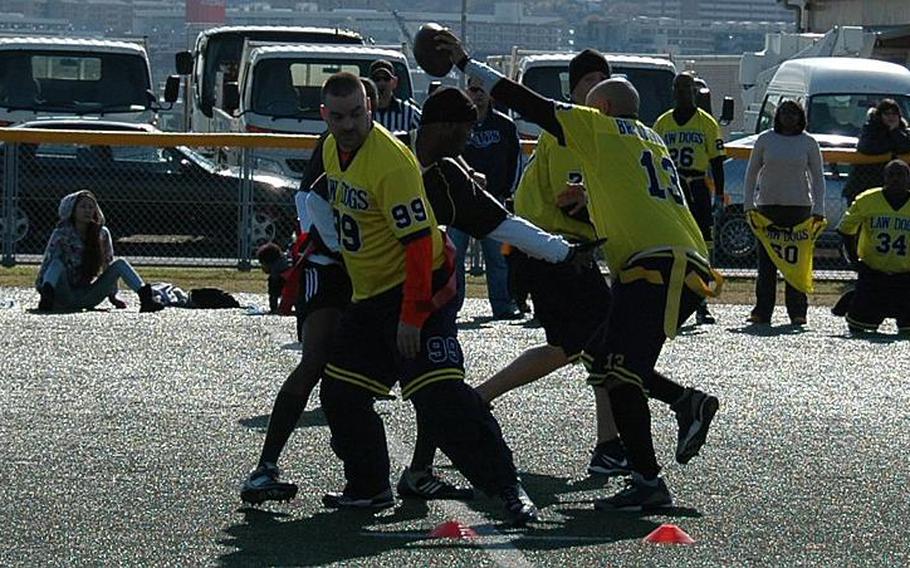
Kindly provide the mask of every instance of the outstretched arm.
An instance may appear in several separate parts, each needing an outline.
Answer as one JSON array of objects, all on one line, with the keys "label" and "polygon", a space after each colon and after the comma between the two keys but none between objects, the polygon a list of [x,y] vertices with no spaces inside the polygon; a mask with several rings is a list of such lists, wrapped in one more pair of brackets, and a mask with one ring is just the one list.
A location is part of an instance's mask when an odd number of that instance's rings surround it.
[{"label": "outstretched arm", "polygon": [[526,119],[536,124],[557,138],[561,145],[565,145],[564,131],[556,117],[556,102],[546,98],[522,85],[507,78],[487,65],[471,59],[456,36],[446,29],[436,36],[438,43],[437,49],[447,52],[454,64],[467,75],[478,78],[482,81],[484,89],[496,100],[522,115]]}]

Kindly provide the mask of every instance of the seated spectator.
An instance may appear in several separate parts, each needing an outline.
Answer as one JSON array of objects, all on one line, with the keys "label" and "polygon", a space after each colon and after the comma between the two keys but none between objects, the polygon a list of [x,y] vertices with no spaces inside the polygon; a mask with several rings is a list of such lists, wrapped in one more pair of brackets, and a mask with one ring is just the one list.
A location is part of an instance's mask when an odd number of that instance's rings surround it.
[{"label": "seated spectator", "polygon": [[852,333],[875,332],[886,317],[896,318],[899,334],[910,336],[910,256],[906,253],[910,242],[910,165],[896,158],[884,167],[884,187],[869,190],[859,195],[844,215],[837,229],[845,240],[848,256],[857,268],[858,276],[855,291],[846,312],[847,325]]},{"label": "seated spectator", "polygon": [[145,283],[128,262],[123,259],[114,260],[111,235],[105,224],[105,219],[94,195],[89,190],[82,190],[63,197],[58,208],[59,223],[50,236],[35,285],[41,295],[38,307],[40,311],[89,309],[96,306],[107,297],[112,305],[119,309],[125,308],[126,304],[117,297],[117,282],[120,278],[140,297],[140,312],[160,311],[164,307],[153,298],[151,287]]},{"label": "seated spectator", "polygon": [[[876,107],[870,109],[857,144],[857,151],[862,154],[871,155],[887,154],[891,157],[910,152],[910,133],[907,122],[902,116],[900,106],[892,99],[882,99]],[[850,203],[861,193],[869,188],[881,187],[883,183],[882,174],[884,163],[858,164],[852,167],[849,178],[843,189],[843,197]]]},{"label": "seated spectator", "polygon": [[285,278],[283,274],[291,265],[287,257],[275,243],[270,242],[261,246],[257,251],[257,256],[261,268],[268,276],[269,309],[272,314],[278,313],[279,302],[285,283]]}]

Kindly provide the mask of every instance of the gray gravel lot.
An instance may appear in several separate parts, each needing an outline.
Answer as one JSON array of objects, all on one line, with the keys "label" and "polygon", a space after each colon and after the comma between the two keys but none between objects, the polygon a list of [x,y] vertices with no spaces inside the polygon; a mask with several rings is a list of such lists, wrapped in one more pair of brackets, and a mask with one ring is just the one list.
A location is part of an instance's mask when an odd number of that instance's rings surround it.
[{"label": "gray gravel lot", "polygon": [[[594,511],[590,501],[619,489],[619,482],[588,478],[584,471],[593,441],[593,399],[580,368],[571,368],[498,400],[495,408],[529,491],[542,508],[544,522],[526,532],[503,529],[496,502],[483,498],[467,503],[406,503],[377,516],[327,511],[319,504],[322,492],[342,486],[341,466],[328,449],[328,430],[314,396],[284,454],[282,467],[302,491],[292,503],[253,509],[240,506],[237,488],[257,457],[275,392],[296,361],[292,318],[247,315],[243,310],[167,310],[158,314],[138,314],[135,295],[127,311],[44,315],[28,311],[38,302],[33,290],[0,288],[3,357],[0,361],[0,566],[144,565],[396,565],[400,566],[535,565],[709,566],[724,565],[910,566],[906,526],[910,509],[910,341],[895,341],[893,321],[872,339],[847,339],[843,323],[823,309],[811,309],[806,331],[784,326],[785,314],[778,312],[773,329],[746,327],[747,306],[718,306],[716,326],[689,328],[666,347],[658,367],[684,384],[696,385],[719,396],[722,407],[702,455],[684,467],[672,461],[676,424],[668,408],[652,404],[657,452],[678,507],[658,515],[606,514]],[[461,324],[470,382],[477,384],[524,349],[543,340],[543,330],[529,325],[486,321],[487,303],[469,299]],[[387,425],[393,469],[406,464],[413,439],[413,412],[405,402],[378,403]],[[641,538],[663,522],[677,523],[697,541],[693,546],[654,546]],[[472,541],[427,540],[422,537],[438,523],[455,518],[482,533]],[[243,302],[266,304],[265,296],[239,295]]]}]

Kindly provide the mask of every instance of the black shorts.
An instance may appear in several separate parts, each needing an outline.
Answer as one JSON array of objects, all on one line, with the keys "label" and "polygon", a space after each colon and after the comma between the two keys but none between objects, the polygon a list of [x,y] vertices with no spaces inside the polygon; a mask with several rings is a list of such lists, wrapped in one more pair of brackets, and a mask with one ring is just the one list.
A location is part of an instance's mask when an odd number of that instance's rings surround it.
[{"label": "black shorts", "polygon": [[594,266],[581,270],[564,263],[556,264],[519,255],[513,263],[513,279],[531,294],[535,316],[544,328],[548,345],[561,347],[570,360],[575,360],[598,328],[608,318],[612,296],[610,287],[598,268]]},{"label": "black shorts", "polygon": [[[644,277],[623,283],[622,273],[612,286],[612,306],[607,320],[600,326],[586,346],[582,355],[582,359],[589,374],[588,382],[593,385],[602,385],[609,380],[635,384],[644,390],[647,395],[654,368],[667,336],[665,332],[665,312],[671,304],[678,305],[676,328],[692,315],[703,298],[683,285],[671,298],[669,282],[674,259],[665,257],[650,257],[635,262],[624,268],[623,272],[638,267],[653,277],[659,274],[664,283],[653,283]],[[700,265],[686,261],[685,273],[695,270],[705,282],[711,277]]]},{"label": "black shorts", "polygon": [[352,284],[343,266],[336,264],[324,265],[306,261],[300,273],[300,287],[297,308],[298,317],[302,321],[311,313],[319,309],[328,308],[343,309],[351,302],[352,292]]},{"label": "black shorts", "polygon": [[861,265],[859,269],[854,296],[846,316],[849,325],[868,331],[875,331],[886,318],[894,317],[901,332],[910,332],[910,273],[902,274],[886,274]]},{"label": "black shorts", "polygon": [[712,211],[711,196],[705,177],[686,178],[680,175],[680,182],[689,208],[706,242],[712,242],[714,220]]},{"label": "black shorts", "polygon": [[[351,303],[343,314],[333,342],[333,348],[325,372],[325,378],[344,381],[380,395],[387,395],[396,381],[400,381],[402,397],[407,399],[424,386],[442,380],[464,380],[464,363],[462,350],[458,341],[455,321],[458,301],[454,298],[429,316],[421,331],[421,350],[414,359],[403,358],[398,351],[397,334],[402,298],[402,285],[371,298]],[[438,285],[448,279],[443,270],[434,272],[434,282]]]}]

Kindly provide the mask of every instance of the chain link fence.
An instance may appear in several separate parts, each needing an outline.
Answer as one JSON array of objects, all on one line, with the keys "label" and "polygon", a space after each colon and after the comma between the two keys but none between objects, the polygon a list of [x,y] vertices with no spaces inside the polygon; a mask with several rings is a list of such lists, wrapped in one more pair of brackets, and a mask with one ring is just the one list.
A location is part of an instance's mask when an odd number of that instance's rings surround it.
[{"label": "chain link fence", "polygon": [[[139,264],[249,267],[258,246],[272,241],[284,247],[292,241],[297,217],[293,198],[300,182],[292,178],[253,170],[258,148],[246,146],[237,147],[241,163],[236,166],[219,165],[211,156],[216,142],[203,135],[171,135],[146,133],[148,140],[118,133],[91,132],[80,135],[76,132],[8,130],[0,136],[17,136],[14,140],[6,139],[0,148],[0,178],[3,196],[0,217],[3,265],[39,262],[50,234],[59,221],[57,211],[61,197],[76,190],[89,189],[96,195],[114,240],[115,253]],[[252,143],[243,134],[227,143]],[[296,140],[297,146],[312,145],[312,140]]]},{"label": "chain link fence", "polygon": [[[0,229],[3,265],[39,262],[48,238],[58,221],[56,208],[64,195],[85,188],[96,193],[114,239],[115,253],[139,264],[249,267],[259,245],[271,241],[285,247],[292,239],[297,217],[293,197],[299,183],[296,179],[254,167],[278,153],[308,155],[316,137],[242,134],[166,134],[138,124],[132,131],[113,132],[24,129],[0,129],[0,182],[2,186]],[[851,150],[825,150],[826,210],[829,226],[816,243],[815,276],[821,279],[837,279],[851,276],[836,228],[848,204],[847,196],[881,184],[881,169],[889,157],[864,157]],[[750,148],[730,144],[729,156],[725,169],[728,206],[715,222],[714,264],[727,274],[753,275],[757,242],[742,212],[743,184]],[[484,273],[479,247],[472,247],[466,259],[471,275]],[[220,164],[211,156],[228,152],[238,157],[231,166]],[[525,153],[530,153],[534,143],[523,143]]]}]

